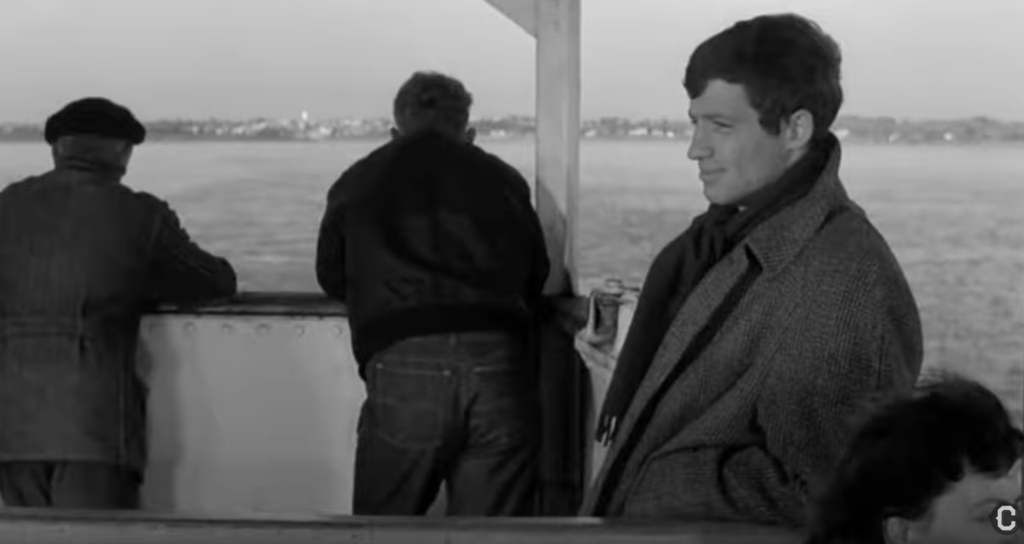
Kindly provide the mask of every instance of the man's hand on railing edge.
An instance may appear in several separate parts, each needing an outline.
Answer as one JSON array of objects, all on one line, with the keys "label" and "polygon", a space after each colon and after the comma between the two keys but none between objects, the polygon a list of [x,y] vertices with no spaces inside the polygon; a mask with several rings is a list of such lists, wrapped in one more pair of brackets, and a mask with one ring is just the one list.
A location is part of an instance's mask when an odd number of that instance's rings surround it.
[{"label": "man's hand on railing edge", "polygon": [[614,369],[616,361],[616,356],[605,352],[591,343],[590,335],[586,329],[580,331],[575,335],[574,342],[575,348],[590,371],[610,375]]}]

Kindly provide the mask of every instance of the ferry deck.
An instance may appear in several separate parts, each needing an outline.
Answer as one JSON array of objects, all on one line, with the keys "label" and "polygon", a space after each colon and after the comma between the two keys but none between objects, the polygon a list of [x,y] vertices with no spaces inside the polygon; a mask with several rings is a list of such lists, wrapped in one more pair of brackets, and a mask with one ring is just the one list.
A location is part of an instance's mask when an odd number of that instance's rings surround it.
[{"label": "ferry deck", "polygon": [[[139,366],[149,385],[150,461],[144,489],[144,510],[132,513],[49,512],[6,509],[0,512],[0,541],[46,543],[214,543],[218,542],[281,543],[307,542],[438,543],[561,542],[612,543],[792,543],[800,536],[772,528],[696,522],[621,521],[574,517],[587,484],[600,466],[604,451],[593,441],[594,409],[600,406],[612,369],[584,361],[574,344],[575,333],[583,328],[604,339],[609,350],[621,346],[635,302],[635,291],[611,285],[596,304],[576,293],[580,96],[580,52],[581,0],[485,0],[536,40],[536,206],[544,228],[553,270],[546,289],[556,315],[544,331],[540,387],[544,411],[542,461],[541,517],[526,519],[368,518],[350,516],[357,413],[366,393],[350,349],[345,307],[318,294],[245,293],[226,303],[198,308],[165,308],[143,319]],[[444,497],[431,512],[440,512]]]}]

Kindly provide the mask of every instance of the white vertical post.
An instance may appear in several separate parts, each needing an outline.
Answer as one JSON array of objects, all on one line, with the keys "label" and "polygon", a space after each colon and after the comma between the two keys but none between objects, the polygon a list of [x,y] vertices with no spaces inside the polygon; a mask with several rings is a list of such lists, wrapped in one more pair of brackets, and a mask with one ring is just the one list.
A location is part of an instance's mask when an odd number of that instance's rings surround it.
[{"label": "white vertical post", "polygon": [[552,268],[545,290],[546,294],[565,294],[567,290],[576,293],[578,252],[577,225],[579,189],[579,149],[581,70],[581,0],[485,0],[536,38],[536,117],[537,129],[536,152],[536,204],[547,242]]},{"label": "white vertical post", "polygon": [[536,114],[537,130],[536,153],[536,205],[547,241],[552,268],[545,290],[549,294],[576,293],[578,256],[577,221],[579,213],[579,151],[581,72],[581,0],[538,0],[536,10]]}]

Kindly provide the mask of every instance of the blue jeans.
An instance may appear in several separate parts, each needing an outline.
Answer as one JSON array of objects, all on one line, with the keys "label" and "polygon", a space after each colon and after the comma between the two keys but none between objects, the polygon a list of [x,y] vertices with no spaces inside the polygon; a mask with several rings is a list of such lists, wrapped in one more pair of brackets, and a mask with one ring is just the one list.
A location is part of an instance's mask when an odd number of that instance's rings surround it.
[{"label": "blue jeans", "polygon": [[366,366],[367,398],[360,413],[353,510],[355,515],[424,515],[437,496],[443,481],[446,485],[448,515],[485,516],[533,516],[537,488],[540,427],[538,398],[524,342],[516,336],[495,332],[468,332],[417,337],[398,342],[374,356]]}]

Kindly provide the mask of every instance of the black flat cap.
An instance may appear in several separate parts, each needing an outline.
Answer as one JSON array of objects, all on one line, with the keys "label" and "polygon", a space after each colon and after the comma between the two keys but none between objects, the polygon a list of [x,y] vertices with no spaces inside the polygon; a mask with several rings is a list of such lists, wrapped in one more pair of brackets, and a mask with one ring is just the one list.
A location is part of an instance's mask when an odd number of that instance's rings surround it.
[{"label": "black flat cap", "polygon": [[46,142],[53,145],[59,137],[74,135],[92,135],[128,141],[135,145],[141,144],[145,140],[146,134],[145,128],[128,109],[105,98],[91,97],[71,102],[47,120],[44,134]]}]

